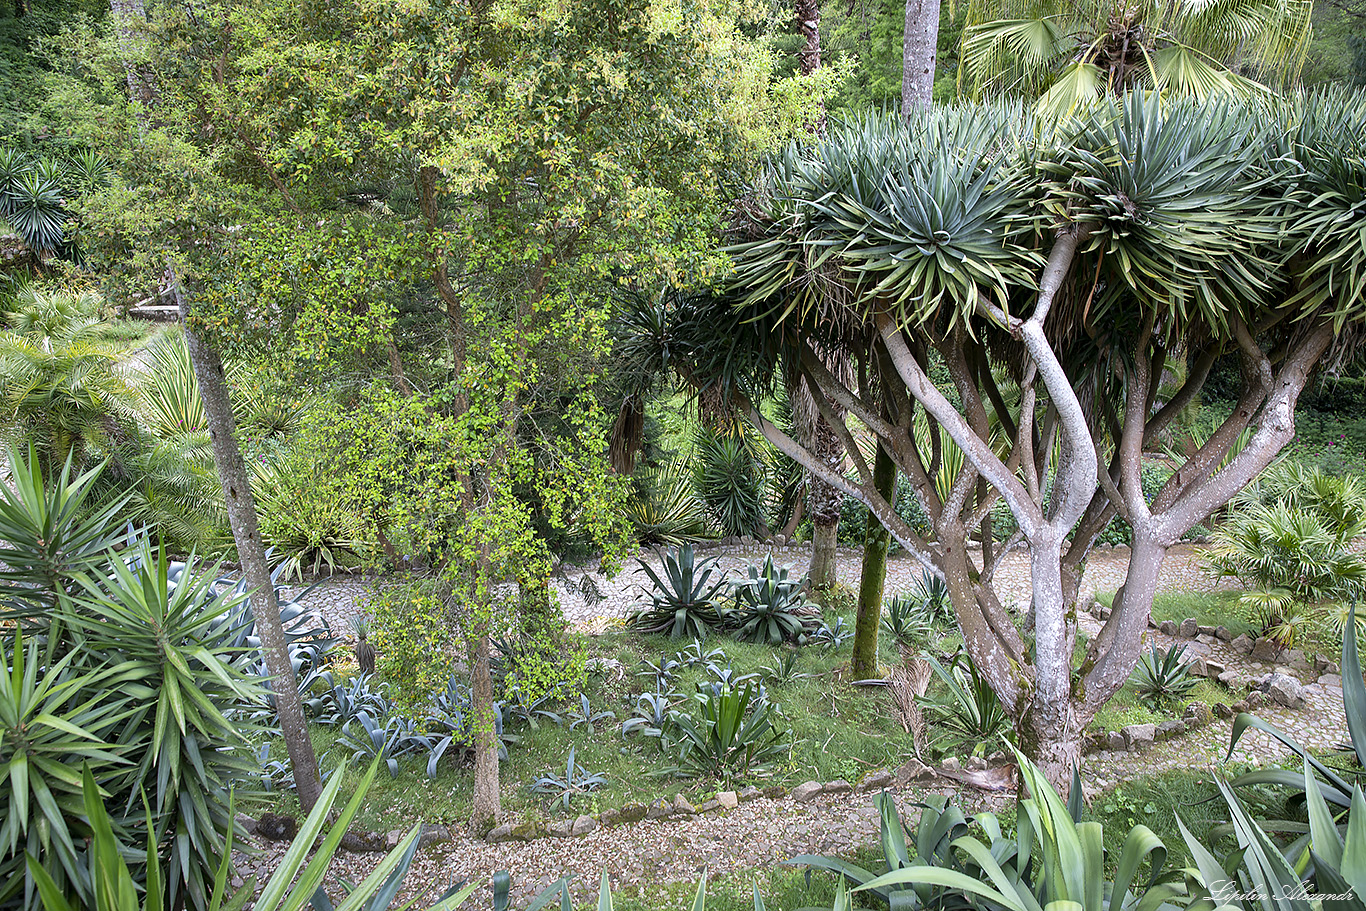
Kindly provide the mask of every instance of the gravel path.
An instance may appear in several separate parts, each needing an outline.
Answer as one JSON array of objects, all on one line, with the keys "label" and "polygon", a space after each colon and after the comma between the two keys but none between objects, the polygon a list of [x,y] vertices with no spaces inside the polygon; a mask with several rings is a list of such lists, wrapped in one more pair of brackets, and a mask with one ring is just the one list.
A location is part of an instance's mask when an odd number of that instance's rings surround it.
[{"label": "gravel path", "polygon": [[[593,568],[570,568],[553,580],[570,626],[585,632],[598,633],[637,610],[643,603],[640,587],[644,575],[637,572],[638,563],[632,559],[614,578],[608,578]],[[342,577],[322,583],[303,602],[320,610],[330,621],[334,630],[346,632],[351,617],[363,612],[364,593],[379,580]],[[733,579],[744,578],[749,567],[772,553],[778,565],[790,565],[796,575],[803,573],[810,559],[808,546],[756,547],[712,547],[699,551],[699,556],[716,559],[720,570]],[[1211,579],[1198,564],[1195,545],[1179,544],[1168,551],[1162,567],[1159,586],[1162,590],[1191,591],[1213,590],[1228,585]],[[1115,591],[1124,580],[1129,556],[1129,549],[1101,547],[1092,552],[1080,587],[1083,598],[1098,592]],[[1016,601],[1028,598],[1030,587],[1027,553],[1019,548],[1008,555],[996,572],[997,591],[1004,601]],[[903,553],[889,557],[885,585],[887,596],[911,591],[922,576],[922,569],[914,559]],[[841,547],[838,557],[838,577],[841,583],[855,589],[861,577],[861,550]],[[647,550],[640,553],[658,569],[660,561],[657,553]]]},{"label": "gravel path", "polygon": [[[854,847],[876,841],[877,821],[870,794],[820,795],[809,802],[759,798],[718,814],[649,821],[601,829],[583,837],[491,844],[458,830],[451,840],[422,850],[408,879],[415,891],[444,888],[454,879],[485,879],[499,869],[512,873],[514,900],[522,902],[562,875],[573,873],[580,896],[593,892],[604,869],[620,891],[667,883],[692,883],[705,866],[712,880],[774,865],[798,853],[849,853]],[[1223,720],[1136,753],[1103,751],[1089,755],[1082,776],[1088,795],[1172,768],[1216,771],[1227,750],[1232,722]],[[571,571],[557,582],[567,617],[577,629],[596,633],[625,617],[639,605],[638,579],[629,567],[613,580],[586,570]],[[1298,711],[1266,706],[1257,713],[1311,747],[1333,747],[1347,738],[1340,688],[1312,683],[1305,688],[1307,707]],[[329,581],[307,599],[342,630],[347,617],[361,610],[366,580]],[[1162,568],[1162,588],[1179,592],[1219,588],[1198,566],[1190,544],[1171,549]],[[1119,587],[1127,565],[1128,549],[1100,549],[1090,558],[1082,587],[1082,596]],[[1028,597],[1029,574],[1024,552],[1015,552],[998,571],[998,590],[1006,601]],[[1269,736],[1253,731],[1244,736],[1233,759],[1253,764],[1277,762],[1288,753]],[[1192,658],[1198,654],[1253,673],[1271,670],[1231,651],[1227,644],[1185,641]],[[765,547],[708,549],[726,573],[739,574],[770,551]],[[888,562],[887,594],[910,590],[921,575],[918,564],[901,554]],[[940,781],[927,788],[913,785],[894,791],[907,816],[924,794],[954,791],[953,783]],[[378,856],[344,855],[333,870],[355,882],[378,862]],[[856,586],[860,569],[858,551],[840,551],[838,576],[846,585]],[[1014,796],[967,791],[963,797],[976,808],[1001,808]],[[244,861],[246,870],[269,871],[284,848],[268,844],[261,855]],[[809,557],[803,548],[773,548],[778,563],[790,563],[800,573]],[[599,595],[586,600],[581,593],[586,575]],[[1174,641],[1154,630],[1148,635],[1166,646]],[[1098,626],[1088,615],[1082,622]]]}]

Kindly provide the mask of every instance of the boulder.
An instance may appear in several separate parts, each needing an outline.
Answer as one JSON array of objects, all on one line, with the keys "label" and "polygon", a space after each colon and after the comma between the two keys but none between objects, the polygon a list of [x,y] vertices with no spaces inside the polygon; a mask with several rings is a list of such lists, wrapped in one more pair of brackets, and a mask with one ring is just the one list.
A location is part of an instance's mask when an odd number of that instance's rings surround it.
[{"label": "boulder", "polygon": [[1336,662],[1323,658],[1318,658],[1315,663],[1317,673],[1322,674],[1340,674],[1340,669]]},{"label": "boulder", "polygon": [[872,772],[863,778],[859,785],[859,791],[879,791],[894,786],[896,782],[895,776],[889,770],[880,769]]},{"label": "boulder", "polygon": [[791,793],[792,798],[799,803],[809,801],[821,792],[822,788],[821,783],[814,781],[807,781],[793,789]]},{"label": "boulder", "polygon": [[1249,655],[1252,651],[1254,643],[1253,638],[1244,633],[1231,640],[1231,646],[1238,654]]},{"label": "boulder", "polygon": [[1291,708],[1301,708],[1305,703],[1302,684],[1296,678],[1283,674],[1275,674],[1268,683],[1267,692],[1271,700],[1277,704]]},{"label": "boulder", "polygon": [[623,806],[616,811],[619,822],[624,823],[636,822],[645,819],[649,808],[640,803],[630,803]]},{"label": "boulder", "polygon": [[432,844],[449,842],[454,839],[449,827],[438,824],[428,824],[423,827],[419,840],[419,847],[425,847]]},{"label": "boulder", "polygon": [[762,793],[765,798],[776,800],[784,798],[787,794],[787,790],[785,786],[781,785],[772,785],[763,789]]},{"label": "boulder", "polygon": [[1107,736],[1107,747],[1112,751],[1122,752],[1128,748],[1123,733],[1116,731],[1110,731]]},{"label": "boulder", "polygon": [[1255,640],[1249,654],[1252,660],[1273,663],[1278,659],[1283,650],[1281,645],[1272,639],[1262,637]]},{"label": "boulder", "polygon": [[1197,657],[1188,662],[1187,671],[1192,676],[1209,677],[1207,661],[1203,658]]},{"label": "boulder", "polygon": [[981,771],[987,769],[987,763],[984,758],[977,756],[972,756],[966,762],[964,768],[968,771]]},{"label": "boulder", "polygon": [[1249,710],[1258,708],[1265,705],[1268,700],[1267,694],[1261,691],[1255,690],[1250,692],[1244,701]]},{"label": "boulder", "polygon": [[1232,718],[1235,713],[1231,707],[1221,702],[1217,702],[1213,707],[1213,711],[1215,716],[1222,719]]},{"label": "boulder", "polygon": [[1293,669],[1307,671],[1311,670],[1311,666],[1305,653],[1300,649],[1287,649],[1282,656],[1282,662]]},{"label": "boulder", "polygon": [[905,785],[913,781],[933,777],[933,769],[917,759],[911,759],[895,770],[894,774],[898,784]]},{"label": "boulder", "polygon": [[1182,721],[1173,719],[1158,724],[1156,730],[1156,736],[1160,739],[1166,739],[1184,733],[1186,729],[1185,725]]},{"label": "boulder", "polygon": [[1198,625],[1198,634],[1205,637],[1216,638],[1217,627],[1210,625]]},{"label": "boulder", "polygon": [[961,762],[955,757],[946,757],[940,764],[941,769],[951,772],[956,772],[962,770]]},{"label": "boulder", "polygon": [[1152,723],[1126,725],[1121,731],[1127,748],[1131,750],[1139,749],[1152,744],[1156,736],[1156,726]]},{"label": "boulder", "polygon": [[851,791],[852,787],[848,781],[843,779],[835,779],[824,784],[822,788],[822,793],[831,794],[847,793]]},{"label": "boulder", "polygon": [[609,809],[600,813],[598,817],[600,825],[605,828],[613,827],[622,823],[622,821],[619,810]]},{"label": "boulder", "polygon": [[1161,633],[1171,636],[1177,636],[1179,628],[1175,621],[1169,620],[1165,620],[1160,623],[1158,628]]},{"label": "boulder", "polygon": [[1178,634],[1184,638],[1194,638],[1200,633],[1200,627],[1198,621],[1193,618],[1186,618],[1181,623],[1178,630]]},{"label": "boulder", "polygon": [[1237,671],[1233,670],[1227,670],[1219,674],[1216,678],[1221,685],[1231,689],[1235,688],[1240,685],[1241,678]]},{"label": "boulder", "polygon": [[531,820],[514,825],[511,831],[511,840],[524,841],[530,841],[534,840],[542,835],[541,827],[538,822]]},{"label": "boulder", "polygon": [[574,820],[565,820],[550,825],[547,831],[550,836],[560,838],[570,837],[573,833]]},{"label": "boulder", "polygon": [[485,837],[488,842],[495,843],[500,843],[512,840],[511,835],[513,827],[510,823],[504,823],[490,830]]},{"label": "boulder", "polygon": [[659,798],[651,802],[647,809],[646,819],[657,819],[665,817],[671,813],[672,803],[662,798]]},{"label": "boulder", "polygon": [[675,796],[672,806],[672,813],[682,815],[693,815],[697,812],[695,808],[681,792]]},{"label": "boulder", "polygon": [[696,807],[697,814],[706,814],[714,812],[722,808],[719,801],[713,798],[706,801]]},{"label": "boulder", "polygon": [[576,818],[572,825],[572,835],[577,836],[583,836],[595,831],[598,827],[598,821],[591,815],[584,814]]},{"label": "boulder", "polygon": [[1319,677],[1317,682],[1322,686],[1327,687],[1335,687],[1340,689],[1342,687],[1343,679],[1338,673],[1324,673]]},{"label": "boulder", "polygon": [[1231,631],[1225,626],[1222,625],[1215,628],[1214,635],[1216,639],[1227,642],[1232,641],[1233,637]]},{"label": "boulder", "polygon": [[1209,706],[1203,702],[1199,701],[1192,701],[1186,708],[1183,713],[1183,717],[1195,721],[1199,725],[1207,724],[1212,719],[1213,715]]},{"label": "boulder", "polygon": [[1205,676],[1216,679],[1226,671],[1225,665],[1219,662],[1213,661],[1208,659],[1204,659],[1206,671]]},{"label": "boulder", "polygon": [[733,809],[739,806],[739,801],[738,794],[733,791],[724,791],[717,794],[716,799],[720,807],[726,809]]}]

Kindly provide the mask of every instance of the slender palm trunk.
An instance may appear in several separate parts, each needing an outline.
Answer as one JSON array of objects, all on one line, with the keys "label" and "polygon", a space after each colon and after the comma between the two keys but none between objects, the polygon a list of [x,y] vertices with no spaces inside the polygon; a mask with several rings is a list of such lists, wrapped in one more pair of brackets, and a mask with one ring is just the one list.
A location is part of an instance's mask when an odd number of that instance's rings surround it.
[{"label": "slender palm trunk", "polygon": [[[877,676],[878,635],[884,591],[887,559],[891,534],[869,511],[865,541],[854,634],[851,673],[853,679],[870,679]],[[879,494],[894,507],[896,490],[896,465],[882,445],[877,446],[873,474],[874,484]]]},{"label": "slender palm trunk", "polygon": [[217,351],[203,341],[189,322],[189,306],[174,268],[167,269],[169,288],[177,303],[192,366],[198,383],[230,525],[252,601],[253,612],[300,803],[305,813],[311,809],[321,792],[318,767],[289,656],[277,598],[260,535],[254,495],[235,433],[235,421],[221,362]]}]

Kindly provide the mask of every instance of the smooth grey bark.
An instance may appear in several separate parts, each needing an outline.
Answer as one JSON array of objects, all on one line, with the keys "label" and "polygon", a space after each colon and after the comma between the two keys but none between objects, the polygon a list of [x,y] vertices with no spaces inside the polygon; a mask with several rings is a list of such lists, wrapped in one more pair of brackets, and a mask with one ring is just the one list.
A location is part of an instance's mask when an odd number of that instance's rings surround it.
[{"label": "smooth grey bark", "polygon": [[253,613],[301,807],[306,813],[312,808],[321,791],[317,763],[290,659],[278,603],[258,525],[256,504],[235,431],[235,421],[220,357],[215,349],[204,342],[189,322],[189,304],[174,267],[168,267],[166,279],[178,308],[191,361],[200,392],[231,529],[252,602]]},{"label": "smooth grey bark", "polygon": [[937,53],[937,45],[941,4],[940,0],[906,0],[903,45],[902,114],[907,117],[915,108],[928,108],[932,103]]}]

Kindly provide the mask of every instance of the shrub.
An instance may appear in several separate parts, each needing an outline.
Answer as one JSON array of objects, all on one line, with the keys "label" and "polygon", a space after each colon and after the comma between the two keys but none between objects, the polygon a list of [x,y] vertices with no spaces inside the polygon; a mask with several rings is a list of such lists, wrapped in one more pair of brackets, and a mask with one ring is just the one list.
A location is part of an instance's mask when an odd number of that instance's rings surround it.
[{"label": "shrub", "polygon": [[444,602],[418,581],[410,579],[398,584],[383,587],[372,592],[365,607],[372,618],[372,636],[378,656],[377,665],[379,672],[390,684],[396,701],[405,706],[422,705],[445,688],[455,669],[457,640],[452,633],[453,619]]},{"label": "shrub", "polygon": [[1338,478],[1288,461],[1271,468],[1234,500],[1231,518],[1214,533],[1211,547],[1202,554],[1217,575],[1235,577],[1263,592],[1282,592],[1281,601],[1290,598],[1306,602],[1349,598],[1366,584],[1366,559],[1350,550],[1353,540],[1366,532],[1366,485],[1354,478]]}]

